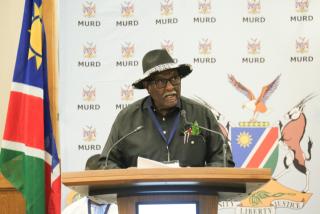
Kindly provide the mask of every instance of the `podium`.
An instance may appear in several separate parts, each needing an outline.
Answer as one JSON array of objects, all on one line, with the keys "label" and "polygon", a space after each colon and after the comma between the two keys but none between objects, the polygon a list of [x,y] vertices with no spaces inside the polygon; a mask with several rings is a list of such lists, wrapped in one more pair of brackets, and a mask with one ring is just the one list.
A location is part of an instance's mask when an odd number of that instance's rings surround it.
[{"label": "podium", "polygon": [[9,213],[21,214],[25,213],[25,202],[23,197],[21,193],[14,188],[3,176],[4,175],[0,174],[0,213],[3,214],[11,214]]},{"label": "podium", "polygon": [[134,168],[124,169],[102,170],[93,170],[74,172],[66,172],[62,173],[62,183],[77,192],[83,195],[93,196],[100,200],[111,201],[117,201],[119,214],[136,214],[136,206],[140,203],[171,203],[176,200],[181,203],[188,202],[194,202],[198,205],[199,213],[203,214],[210,213],[217,213],[218,200],[239,200],[247,195],[271,179],[271,169],[227,168],[201,167],[198,168],[163,168],[141,169]]}]

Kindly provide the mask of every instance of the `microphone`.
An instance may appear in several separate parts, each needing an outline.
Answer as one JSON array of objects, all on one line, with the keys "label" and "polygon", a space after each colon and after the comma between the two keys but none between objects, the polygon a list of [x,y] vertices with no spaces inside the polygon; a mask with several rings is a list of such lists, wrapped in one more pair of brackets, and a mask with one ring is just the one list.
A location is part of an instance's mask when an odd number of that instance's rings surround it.
[{"label": "microphone", "polygon": [[[204,130],[218,135],[222,138],[223,142],[223,166],[226,167],[227,167],[226,161],[227,162],[226,158],[227,146],[227,142],[223,134],[217,131],[206,128],[202,126],[198,125],[199,128]],[[193,123],[187,120],[186,113],[186,112],[183,108],[180,113],[180,114],[183,119],[185,124],[189,125],[193,125]]]},{"label": "microphone", "polygon": [[[141,125],[137,127],[132,131],[122,137],[115,142],[110,148],[107,152],[105,158],[106,156],[106,159],[104,169],[106,169],[108,165],[108,160],[110,153],[114,148],[115,147],[120,143],[126,138],[131,135],[143,129],[144,127]],[[102,157],[105,152],[105,148],[101,154]]]}]

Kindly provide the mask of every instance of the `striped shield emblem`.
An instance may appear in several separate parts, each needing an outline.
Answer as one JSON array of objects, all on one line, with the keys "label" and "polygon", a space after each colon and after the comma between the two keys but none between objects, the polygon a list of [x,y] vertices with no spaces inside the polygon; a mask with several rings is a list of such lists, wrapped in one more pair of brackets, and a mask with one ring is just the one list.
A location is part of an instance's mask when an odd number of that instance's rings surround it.
[{"label": "striped shield emblem", "polygon": [[271,168],[274,172],[278,159],[278,127],[231,127],[231,143],[234,161],[237,167],[246,168]]}]

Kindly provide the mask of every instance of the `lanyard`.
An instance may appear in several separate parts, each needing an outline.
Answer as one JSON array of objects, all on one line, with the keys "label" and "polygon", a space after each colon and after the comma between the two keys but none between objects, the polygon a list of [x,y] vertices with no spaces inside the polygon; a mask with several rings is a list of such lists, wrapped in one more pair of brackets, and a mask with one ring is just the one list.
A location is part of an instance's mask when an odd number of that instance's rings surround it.
[{"label": "lanyard", "polygon": [[148,106],[148,111],[150,115],[154,125],[155,125],[158,131],[161,135],[163,139],[166,143],[168,145],[170,144],[177,129],[177,128],[179,121],[180,116],[178,112],[174,122],[173,126],[170,133],[169,139],[168,140],[164,134],[163,135],[163,130],[157,118],[156,117],[155,113],[152,111],[150,106]]},{"label": "lanyard", "polygon": [[107,214],[109,210],[111,204],[106,204],[98,205],[95,203],[93,203],[88,197],[88,214],[91,214],[91,207],[92,203],[99,207],[100,211],[100,212],[104,212],[100,209],[103,209],[105,206],[105,209],[104,214]]}]

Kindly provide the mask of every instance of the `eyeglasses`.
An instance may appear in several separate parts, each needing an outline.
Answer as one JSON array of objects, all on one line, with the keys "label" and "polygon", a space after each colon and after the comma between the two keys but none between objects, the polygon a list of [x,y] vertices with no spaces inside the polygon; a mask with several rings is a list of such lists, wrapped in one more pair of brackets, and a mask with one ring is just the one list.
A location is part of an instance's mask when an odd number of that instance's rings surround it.
[{"label": "eyeglasses", "polygon": [[149,83],[155,84],[155,86],[159,89],[164,88],[166,87],[168,82],[170,81],[170,83],[174,86],[179,85],[181,82],[181,77],[179,76],[173,76],[172,78],[168,79],[157,79],[149,81]]}]

